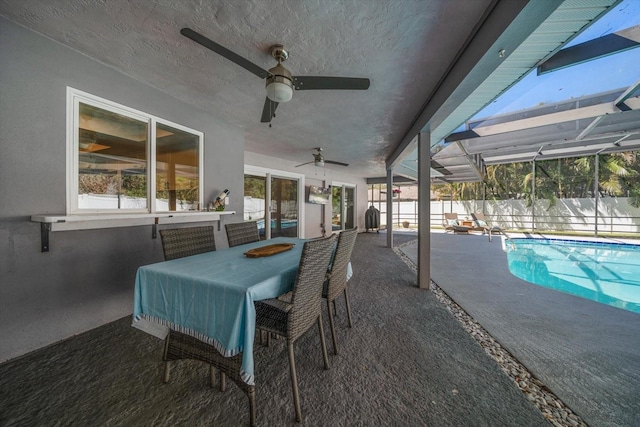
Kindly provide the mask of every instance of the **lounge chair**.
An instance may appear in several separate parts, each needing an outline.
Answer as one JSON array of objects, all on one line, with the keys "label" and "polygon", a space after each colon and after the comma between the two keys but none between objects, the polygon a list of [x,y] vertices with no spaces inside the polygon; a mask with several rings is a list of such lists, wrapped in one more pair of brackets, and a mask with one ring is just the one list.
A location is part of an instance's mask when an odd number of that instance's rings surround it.
[{"label": "lounge chair", "polygon": [[483,213],[476,212],[471,214],[473,219],[475,223],[473,230],[476,231],[482,231],[483,234],[487,233],[489,236],[493,233],[500,233],[501,229],[497,226],[492,226],[488,224],[485,217]]},{"label": "lounge chair", "polygon": [[454,233],[461,234],[468,234],[469,231],[473,230],[473,227],[466,226],[460,225],[458,218],[458,213],[444,213],[444,223],[445,233],[450,231]]}]

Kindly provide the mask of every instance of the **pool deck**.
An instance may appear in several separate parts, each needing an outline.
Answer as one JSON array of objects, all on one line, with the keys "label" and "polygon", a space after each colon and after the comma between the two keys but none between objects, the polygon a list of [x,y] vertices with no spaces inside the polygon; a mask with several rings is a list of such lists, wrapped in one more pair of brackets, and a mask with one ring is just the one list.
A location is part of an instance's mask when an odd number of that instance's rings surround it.
[{"label": "pool deck", "polygon": [[[590,426],[640,426],[640,314],[609,306],[535,285],[518,279],[509,272],[506,254],[502,249],[502,238],[494,236],[491,243],[486,236],[450,234],[431,232],[431,279],[496,339],[505,348]],[[399,247],[413,262],[417,262],[417,240]]]}]

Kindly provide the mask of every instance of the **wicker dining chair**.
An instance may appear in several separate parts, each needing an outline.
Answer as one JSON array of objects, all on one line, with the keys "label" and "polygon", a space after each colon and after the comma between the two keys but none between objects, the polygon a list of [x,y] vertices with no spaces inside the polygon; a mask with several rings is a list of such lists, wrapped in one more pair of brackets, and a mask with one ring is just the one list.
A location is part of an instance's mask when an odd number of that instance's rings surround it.
[{"label": "wicker dining chair", "polygon": [[229,247],[232,247],[248,243],[260,241],[258,229],[256,221],[248,221],[250,222],[245,222],[226,224],[225,226]]},{"label": "wicker dining chair", "polygon": [[273,334],[285,337],[287,342],[290,373],[296,418],[299,423],[302,418],[294,356],[294,342],[312,327],[314,323],[318,325],[325,369],[329,369],[329,364],[321,316],[322,290],[324,280],[335,243],[335,237],[333,236],[305,242],[303,249],[295,282],[290,301],[284,301],[280,299],[272,299],[255,302],[256,314],[256,327]]},{"label": "wicker dining chair", "polygon": [[349,298],[347,290],[347,274],[348,266],[355,243],[358,231],[356,227],[339,233],[338,241],[333,260],[323,288],[323,298],[326,298],[327,304],[330,328],[332,336],[332,341],[334,350],[334,354],[338,354],[337,344],[334,321],[334,312],[331,307],[335,308],[335,301],[340,295],[344,294],[347,312],[348,322],[349,327],[352,327],[352,319]]},{"label": "wicker dining chair", "polygon": [[161,238],[165,260],[170,260],[212,251],[216,250],[213,226],[201,226],[199,227],[181,228],[160,230]]},{"label": "wicker dining chair", "polygon": [[[201,361],[210,365],[210,379],[212,388],[215,383],[215,369],[220,370],[220,390],[225,392],[227,375],[246,394],[249,400],[250,412],[250,425],[255,425],[256,412],[255,405],[255,386],[247,384],[241,377],[240,373],[242,360],[242,352],[232,357],[225,357],[213,346],[189,335],[170,329],[165,341],[163,356],[164,364],[164,374],[163,381],[168,383],[170,376],[170,362],[175,360],[190,359]],[[216,250],[213,226],[195,227],[160,230],[165,261],[209,252]]]},{"label": "wicker dining chair", "polygon": [[[169,361],[184,359],[189,359],[201,361],[210,365],[210,375],[211,387],[215,386],[215,369],[220,370],[220,390],[224,392],[226,388],[226,377],[232,380],[247,396],[249,400],[249,405],[250,425],[255,427],[256,421],[256,402],[255,385],[251,385],[245,382],[241,376],[242,352],[230,357],[225,357],[212,345],[201,340],[174,330],[170,330],[165,343],[164,356],[165,364]],[[168,370],[165,370],[165,382],[169,381]]]}]

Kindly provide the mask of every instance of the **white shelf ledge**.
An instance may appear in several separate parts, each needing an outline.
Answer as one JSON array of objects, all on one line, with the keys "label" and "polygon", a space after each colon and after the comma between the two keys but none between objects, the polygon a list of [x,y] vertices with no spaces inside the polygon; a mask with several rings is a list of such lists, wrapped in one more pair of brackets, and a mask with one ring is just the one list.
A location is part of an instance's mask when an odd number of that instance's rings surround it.
[{"label": "white shelf ledge", "polygon": [[[157,238],[157,225],[200,222],[219,221],[224,215],[234,215],[235,211],[195,211],[191,212],[155,213],[125,213],[103,214],[69,215],[57,215],[43,214],[31,216],[31,221],[41,223],[41,252],[49,252],[49,232],[56,231],[99,229],[152,225],[152,238]],[[220,230],[220,222],[218,222],[218,230]]]},{"label": "white shelf ledge", "polygon": [[193,212],[153,213],[94,214],[78,215],[51,215],[47,214],[35,215],[31,216],[31,221],[43,223],[50,225],[50,231],[56,231],[77,230],[111,228],[158,224],[187,223],[194,222],[219,221],[223,215],[235,214],[235,211],[195,211]]}]

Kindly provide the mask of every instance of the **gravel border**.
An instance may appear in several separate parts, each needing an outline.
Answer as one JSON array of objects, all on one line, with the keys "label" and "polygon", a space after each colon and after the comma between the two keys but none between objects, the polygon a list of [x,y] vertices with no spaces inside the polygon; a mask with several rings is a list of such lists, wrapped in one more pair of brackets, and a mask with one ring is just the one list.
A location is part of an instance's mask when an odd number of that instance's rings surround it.
[{"label": "gravel border", "polygon": [[[568,407],[547,387],[538,379],[533,376],[514,356],[505,349],[474,319],[460,306],[454,301],[432,280],[431,289],[437,300],[445,306],[484,350],[489,355],[496,361],[501,368],[514,382],[523,393],[527,399],[536,405],[543,415],[552,425],[560,427],[587,427],[586,423]],[[411,241],[393,248],[394,252],[417,274],[417,267],[411,259],[402,252],[401,248],[414,242]]]}]

